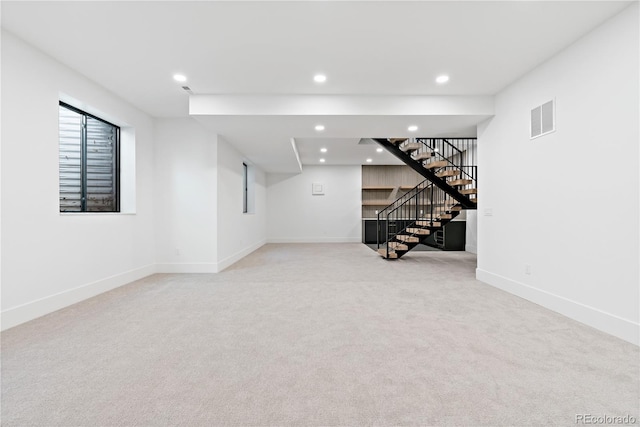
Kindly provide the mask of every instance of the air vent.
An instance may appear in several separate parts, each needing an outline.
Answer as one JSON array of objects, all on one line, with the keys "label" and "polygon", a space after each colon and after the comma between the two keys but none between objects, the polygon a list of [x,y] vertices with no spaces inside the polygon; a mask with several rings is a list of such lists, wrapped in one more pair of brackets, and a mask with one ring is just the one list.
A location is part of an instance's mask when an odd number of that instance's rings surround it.
[{"label": "air vent", "polygon": [[552,100],[531,110],[530,137],[532,139],[542,136],[555,131],[555,104],[554,100]]},{"label": "air vent", "polygon": [[182,89],[191,94],[193,94],[193,93],[189,86],[182,86]]}]

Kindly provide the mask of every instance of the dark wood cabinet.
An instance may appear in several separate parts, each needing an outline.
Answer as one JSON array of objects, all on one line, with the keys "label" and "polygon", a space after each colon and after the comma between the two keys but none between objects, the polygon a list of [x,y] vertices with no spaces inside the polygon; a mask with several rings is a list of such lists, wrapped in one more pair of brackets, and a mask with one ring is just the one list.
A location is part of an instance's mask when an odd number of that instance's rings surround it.
[{"label": "dark wood cabinet", "polygon": [[448,223],[441,229],[436,231],[427,238],[424,242],[426,245],[447,251],[464,251],[466,242],[466,221],[453,221]]},{"label": "dark wood cabinet", "polygon": [[[426,238],[423,243],[428,246],[447,251],[464,251],[466,242],[466,221],[453,221],[448,223],[440,230],[436,231]],[[386,221],[382,221],[370,220],[363,220],[363,225],[362,229],[363,237],[363,243],[368,244],[375,244],[378,240],[378,224],[380,227],[380,242],[386,242]],[[393,221],[390,225],[390,231],[395,232],[401,230],[406,226],[405,221]]]}]

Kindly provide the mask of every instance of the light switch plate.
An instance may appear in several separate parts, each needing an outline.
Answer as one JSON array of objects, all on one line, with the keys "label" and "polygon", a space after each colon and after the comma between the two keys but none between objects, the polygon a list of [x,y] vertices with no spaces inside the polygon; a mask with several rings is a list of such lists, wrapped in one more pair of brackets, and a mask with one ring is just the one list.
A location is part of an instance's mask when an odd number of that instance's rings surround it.
[{"label": "light switch plate", "polygon": [[312,195],[324,195],[324,187],[322,183],[312,183]]}]

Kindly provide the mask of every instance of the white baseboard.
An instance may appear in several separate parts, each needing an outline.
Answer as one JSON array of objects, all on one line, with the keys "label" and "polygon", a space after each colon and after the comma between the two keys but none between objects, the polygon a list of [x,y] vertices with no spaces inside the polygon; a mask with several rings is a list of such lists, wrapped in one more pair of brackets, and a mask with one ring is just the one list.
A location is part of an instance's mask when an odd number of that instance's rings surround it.
[{"label": "white baseboard", "polygon": [[262,240],[218,262],[217,267],[218,272],[222,271],[232,265],[238,261],[261,247],[266,244],[266,240]]},{"label": "white baseboard", "polygon": [[131,282],[138,280],[153,274],[156,272],[156,264],[151,264],[146,266],[115,275],[110,277],[37,300],[2,311],[1,316],[1,329],[5,330],[61,309],[108,291]]},{"label": "white baseboard", "polygon": [[476,278],[480,281],[535,303],[572,319],[636,345],[640,345],[640,324],[634,322],[577,302],[530,286],[484,270],[476,269]]},{"label": "white baseboard", "polygon": [[465,247],[465,251],[472,253],[477,254],[477,246],[473,245],[466,244]]},{"label": "white baseboard", "polygon": [[170,263],[152,264],[119,274],[68,290],[15,307],[10,308],[1,312],[0,330],[5,330],[61,309],[148,276],[157,273],[216,273],[226,268],[262,246],[267,242],[263,240],[217,263]]},{"label": "white baseboard", "polygon": [[218,273],[218,263],[160,263],[156,265],[156,272],[159,273]]},{"label": "white baseboard", "polygon": [[362,239],[361,237],[308,237],[304,238],[269,238],[266,243],[361,243]]}]

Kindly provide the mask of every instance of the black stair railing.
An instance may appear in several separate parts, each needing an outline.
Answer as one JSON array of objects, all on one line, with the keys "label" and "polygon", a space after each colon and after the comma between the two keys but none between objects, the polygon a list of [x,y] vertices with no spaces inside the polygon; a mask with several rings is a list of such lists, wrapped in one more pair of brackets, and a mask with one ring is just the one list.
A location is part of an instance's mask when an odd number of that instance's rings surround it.
[{"label": "black stair railing", "polygon": [[[460,179],[470,179],[473,181],[468,185],[475,187],[477,179],[476,152],[476,147],[477,139],[473,138],[416,138],[415,142],[423,144],[421,148],[413,152],[413,157],[422,157],[427,160],[422,160],[423,164],[432,162],[443,161],[448,165],[441,168],[437,168],[437,170],[451,170],[456,169],[460,170]],[[426,155],[430,153],[430,158]]]},{"label": "black stair railing", "polygon": [[[390,253],[395,253],[399,256],[409,251],[427,237],[425,230],[434,230],[440,228],[447,219],[440,217],[451,209],[450,208],[458,203],[442,190],[426,179],[414,188],[378,213],[377,222],[377,250],[384,249],[386,258],[389,258]],[[398,236],[402,236],[403,240]]]},{"label": "black stair railing", "polygon": [[465,209],[476,209],[477,205],[471,196],[475,194],[477,187],[476,138],[410,138],[401,143],[397,140],[381,139],[373,139],[413,169],[419,173],[458,202]]}]

